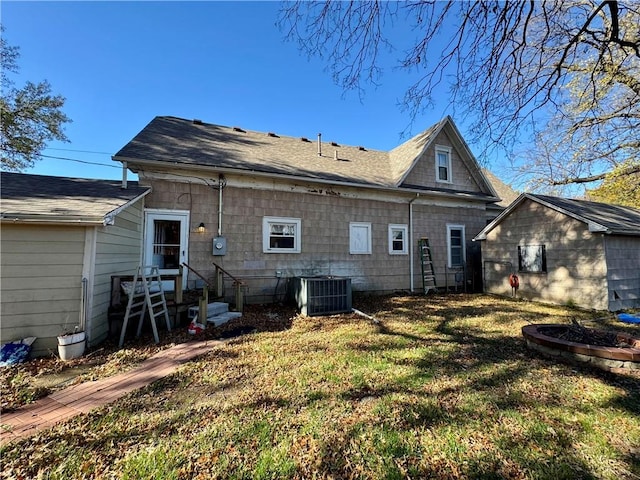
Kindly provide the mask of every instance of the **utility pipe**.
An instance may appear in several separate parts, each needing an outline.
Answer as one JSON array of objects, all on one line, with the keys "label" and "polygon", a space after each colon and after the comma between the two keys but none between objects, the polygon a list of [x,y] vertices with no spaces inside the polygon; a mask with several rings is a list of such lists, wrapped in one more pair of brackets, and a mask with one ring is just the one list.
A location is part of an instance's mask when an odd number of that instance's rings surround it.
[{"label": "utility pipe", "polygon": [[127,163],[126,161],[122,161],[122,181],[121,188],[123,189],[127,189],[128,184],[127,183]]},{"label": "utility pipe", "polygon": [[223,183],[224,177],[221,173],[219,176],[219,181],[218,186],[219,194],[218,217],[218,236],[222,236],[222,216],[223,208],[222,204],[223,200]]}]

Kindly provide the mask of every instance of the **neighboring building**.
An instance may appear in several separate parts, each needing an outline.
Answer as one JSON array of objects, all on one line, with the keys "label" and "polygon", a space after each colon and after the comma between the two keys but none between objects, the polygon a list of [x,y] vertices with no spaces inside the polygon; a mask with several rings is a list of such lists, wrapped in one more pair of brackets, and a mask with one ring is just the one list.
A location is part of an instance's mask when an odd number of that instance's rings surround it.
[{"label": "neighboring building", "polygon": [[[141,184],[154,187],[145,204],[144,262],[158,264],[164,273],[174,274],[183,262],[208,279],[214,279],[215,263],[247,284],[244,300],[251,302],[271,302],[283,298],[289,278],[300,276],[328,276],[349,277],[354,290],[370,292],[420,291],[422,287],[421,266],[417,243],[421,237],[429,237],[438,286],[452,285],[464,265],[471,265],[472,239],[486,224],[487,208],[500,200],[470,151],[450,116],[389,152],[323,141],[319,138],[293,138],[165,116],[155,118],[112,158],[138,174]],[[475,269],[467,269],[467,282],[479,288],[481,274],[478,251]],[[199,278],[190,271],[185,276],[185,287],[191,288]]]},{"label": "neighboring building", "polygon": [[107,312],[110,302],[111,274],[132,274],[140,262],[141,254],[144,199],[151,189],[137,186],[137,182],[130,182],[125,190],[121,182],[45,176],[2,172],[0,179],[1,185],[0,228],[1,256],[0,289],[1,339],[3,343],[31,336],[37,337],[32,353],[37,356],[57,352],[56,336],[79,325],[84,325],[89,345],[94,345],[105,339],[108,332]]},{"label": "neighboring building", "polygon": [[561,304],[573,304],[587,308],[615,311],[640,307],[640,210],[614,205],[540,195],[523,194],[473,239],[481,241],[485,291],[505,295],[512,294],[508,278],[512,272],[519,276],[520,287],[517,293],[519,297]]},{"label": "neighboring building", "polygon": [[519,194],[510,186],[505,183],[488,169],[482,168],[483,173],[501,200],[499,202],[487,206],[487,224],[494,219],[514,201],[518,198]]}]

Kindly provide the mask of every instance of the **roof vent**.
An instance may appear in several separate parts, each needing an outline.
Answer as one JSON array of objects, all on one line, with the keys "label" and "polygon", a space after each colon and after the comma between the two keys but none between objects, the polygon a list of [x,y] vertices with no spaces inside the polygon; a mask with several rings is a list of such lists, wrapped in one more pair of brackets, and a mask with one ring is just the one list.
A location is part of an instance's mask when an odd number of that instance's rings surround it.
[{"label": "roof vent", "polygon": [[272,132],[268,132],[267,134],[269,137],[280,138],[278,135]]},{"label": "roof vent", "polygon": [[318,153],[317,151],[318,156],[322,156],[321,138],[322,133],[318,133],[318,141],[317,139]]},{"label": "roof vent", "polygon": [[198,119],[193,119],[192,123],[196,125],[203,125],[203,124],[202,120]]},{"label": "roof vent", "polygon": [[239,127],[233,127],[233,131],[244,133],[246,133],[246,131]]},{"label": "roof vent", "polygon": [[331,142],[331,145],[335,147],[341,146],[339,144],[335,142]]},{"label": "roof vent", "polygon": [[310,143],[310,140],[309,139],[305,137],[301,137],[300,139],[302,142],[306,142]]},{"label": "roof vent", "polygon": [[366,151],[365,147],[361,146],[358,146],[358,150],[362,151]]}]

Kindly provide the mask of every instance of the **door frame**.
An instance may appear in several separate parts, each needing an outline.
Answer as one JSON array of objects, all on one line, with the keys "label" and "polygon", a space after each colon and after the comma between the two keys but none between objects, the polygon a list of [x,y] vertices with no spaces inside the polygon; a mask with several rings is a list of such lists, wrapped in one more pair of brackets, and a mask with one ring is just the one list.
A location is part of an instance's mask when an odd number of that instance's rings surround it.
[{"label": "door frame", "polygon": [[[186,263],[188,259],[189,239],[190,211],[186,210],[156,209],[149,208],[144,210],[143,254],[143,263],[145,266],[152,265],[153,249],[153,239],[154,235],[153,228],[153,224],[154,220],[159,220],[180,221],[180,242],[181,250],[179,258],[179,264]],[[179,269],[159,269],[160,275],[175,275],[179,273]],[[187,275],[183,275],[183,289],[187,289]],[[164,281],[163,288],[169,286]]]}]

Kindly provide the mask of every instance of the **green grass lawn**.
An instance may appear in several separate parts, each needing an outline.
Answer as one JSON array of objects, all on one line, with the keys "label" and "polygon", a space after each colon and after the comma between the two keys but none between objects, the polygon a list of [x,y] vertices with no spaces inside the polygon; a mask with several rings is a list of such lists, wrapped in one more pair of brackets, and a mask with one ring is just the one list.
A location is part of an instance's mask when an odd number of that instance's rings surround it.
[{"label": "green grass lawn", "polygon": [[[326,478],[398,479],[403,478],[445,478],[640,479],[640,377],[620,375],[555,362],[527,349],[519,329],[528,323],[570,322],[573,317],[585,323],[599,314],[485,296],[454,295],[422,297],[364,297],[353,305],[380,320],[379,325],[357,314],[308,318],[295,316],[286,330],[258,332],[233,339],[205,357],[181,367],[177,373],[101,409],[2,449],[2,478],[237,479]],[[263,315],[273,315],[265,305]]]}]

